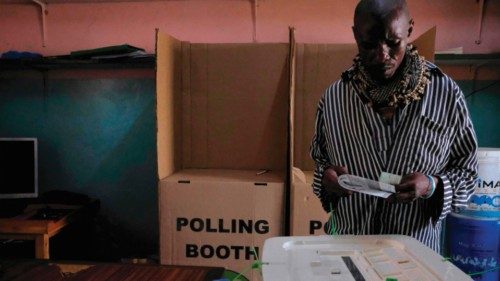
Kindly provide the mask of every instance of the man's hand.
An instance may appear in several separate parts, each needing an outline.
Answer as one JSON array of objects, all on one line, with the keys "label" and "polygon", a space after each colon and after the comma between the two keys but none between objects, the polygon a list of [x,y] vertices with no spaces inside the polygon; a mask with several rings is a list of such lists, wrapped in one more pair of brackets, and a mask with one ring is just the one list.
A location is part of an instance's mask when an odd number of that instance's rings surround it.
[{"label": "man's hand", "polygon": [[347,168],[342,166],[332,166],[327,169],[324,172],[322,180],[322,184],[325,189],[329,195],[334,194],[339,197],[345,197],[350,195],[354,192],[343,188],[339,185],[338,181],[338,177],[344,174],[348,174]]},{"label": "man's hand", "polygon": [[429,180],[425,174],[418,172],[408,174],[403,177],[400,183],[395,186],[396,193],[388,198],[388,201],[392,202],[405,203],[410,203],[422,196],[426,195],[430,187]]}]

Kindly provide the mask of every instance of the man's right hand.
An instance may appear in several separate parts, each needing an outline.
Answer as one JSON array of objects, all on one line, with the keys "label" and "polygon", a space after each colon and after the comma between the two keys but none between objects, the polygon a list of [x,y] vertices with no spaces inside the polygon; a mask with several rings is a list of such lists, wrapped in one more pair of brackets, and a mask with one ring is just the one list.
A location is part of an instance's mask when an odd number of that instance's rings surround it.
[{"label": "man's right hand", "polygon": [[342,187],[340,185],[338,182],[338,177],[344,174],[348,174],[347,168],[343,166],[331,166],[325,170],[323,176],[322,180],[322,184],[325,189],[329,195],[334,194],[339,197],[346,197],[352,194],[353,192]]}]

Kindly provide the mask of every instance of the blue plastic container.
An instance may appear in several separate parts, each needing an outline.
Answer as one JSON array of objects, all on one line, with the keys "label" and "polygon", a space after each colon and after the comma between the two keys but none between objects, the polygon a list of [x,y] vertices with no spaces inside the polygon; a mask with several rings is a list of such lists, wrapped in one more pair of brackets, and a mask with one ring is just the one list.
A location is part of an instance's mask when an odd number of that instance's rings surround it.
[{"label": "blue plastic container", "polygon": [[[449,256],[452,262],[463,271],[468,274],[486,271],[500,266],[500,217],[484,217],[452,213],[447,217],[446,224],[447,247]],[[492,271],[477,275],[470,276],[475,280],[486,281],[500,281],[500,268]]]},{"label": "blue plastic container", "polygon": [[479,177],[476,183],[475,190],[468,203],[468,211],[473,211],[482,212],[477,214],[479,216],[487,216],[500,218],[500,148],[479,148],[477,152],[478,162],[478,175]]}]

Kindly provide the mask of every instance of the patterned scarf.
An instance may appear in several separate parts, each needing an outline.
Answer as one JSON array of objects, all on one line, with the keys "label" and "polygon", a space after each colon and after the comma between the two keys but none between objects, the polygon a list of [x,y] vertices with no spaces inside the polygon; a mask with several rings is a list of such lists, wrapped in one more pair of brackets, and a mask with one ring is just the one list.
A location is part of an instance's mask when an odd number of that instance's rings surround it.
[{"label": "patterned scarf", "polygon": [[393,80],[384,85],[380,85],[373,80],[362,64],[359,55],[354,59],[354,63],[351,74],[354,83],[359,87],[360,93],[365,94],[369,104],[377,108],[391,107],[395,108],[399,107],[403,107],[415,100],[419,100],[424,96],[425,86],[429,83],[430,71],[425,64],[425,59],[418,54],[416,47],[408,44],[403,63],[400,67],[402,71],[397,71]]}]

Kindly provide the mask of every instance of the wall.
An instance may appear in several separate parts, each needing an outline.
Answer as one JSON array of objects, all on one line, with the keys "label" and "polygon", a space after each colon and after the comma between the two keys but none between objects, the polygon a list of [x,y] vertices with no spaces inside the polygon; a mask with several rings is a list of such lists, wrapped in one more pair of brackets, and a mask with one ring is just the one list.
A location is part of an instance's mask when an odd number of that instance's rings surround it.
[{"label": "wall", "polygon": [[[497,80],[495,81],[490,80],[488,81],[481,81],[475,83],[471,81],[457,81],[464,94],[468,95],[467,99],[467,103],[476,132],[478,139],[479,147],[493,147],[500,148],[500,130],[497,129],[500,127],[500,120],[498,116],[498,111],[500,104],[500,85]],[[475,91],[482,88],[488,88],[482,91]],[[468,94],[468,93],[476,92],[473,94]]]},{"label": "wall", "polygon": [[[67,76],[67,72],[49,73],[49,82],[44,86],[43,78],[39,72],[12,76],[0,74],[0,136],[36,136],[40,138],[41,190],[62,189],[84,193],[101,199],[103,215],[109,220],[117,236],[122,236],[130,251],[157,252],[158,233],[156,174],[156,130],[154,99],[154,75],[152,70],[133,74],[127,73],[86,71]],[[48,56],[67,54],[72,51],[126,43],[154,52],[155,27],[182,40],[197,42],[287,42],[289,25],[295,25],[297,41],[315,43],[343,43],[354,42],[350,29],[355,0],[259,0],[255,10],[250,0],[188,0],[179,1],[49,4],[47,19],[47,45],[42,47],[40,8],[32,4],[0,4],[0,53],[10,50],[34,51]],[[477,33],[478,3],[474,0],[408,0],[416,24],[414,38],[431,27],[437,25],[437,51],[462,46],[466,53],[485,53],[500,52],[500,1],[486,0],[483,28],[483,43],[477,46],[474,42]],[[499,119],[495,113],[500,105],[498,84],[470,97],[468,101],[481,146],[500,146]],[[465,94],[497,80],[498,76],[482,79],[477,83],[470,78],[457,75],[457,79]]]},{"label": "wall", "polygon": [[[117,3],[87,3],[49,4],[47,18],[47,47],[42,47],[42,29],[40,8],[33,4],[0,4],[0,52],[11,50],[19,50],[39,52],[45,55],[58,55],[67,54],[71,51],[127,43],[144,48],[149,52],[154,52],[154,29],[159,28],[163,31],[180,39],[193,42],[252,42],[254,39],[259,42],[287,42],[289,25],[297,27],[297,41],[315,43],[341,43],[354,42],[351,30],[353,10],[357,0],[258,0],[256,9],[250,0],[187,0],[182,1],[127,2]],[[415,37],[433,26],[437,26],[437,51],[463,46],[465,53],[491,53],[500,51],[500,1],[486,0],[483,25],[483,42],[479,45],[475,44],[478,27],[479,3],[475,0],[408,0],[411,11],[416,23]]]},{"label": "wall", "polygon": [[158,230],[157,201],[156,133],[155,112],[156,104],[154,71],[77,71],[50,71],[45,73],[45,80],[41,72],[28,72],[0,73],[0,137],[37,137],[39,142],[39,181],[40,193],[56,189],[86,194],[101,201],[100,237],[94,239],[108,239],[106,247],[113,251],[112,243],[116,244],[116,253],[105,253],[110,256],[125,255],[132,253],[155,253],[157,249]]},{"label": "wall", "polygon": [[500,106],[500,72],[500,67],[499,63],[485,62],[468,65],[441,65],[441,69],[455,80],[464,94],[466,99],[469,110],[476,132],[478,139],[479,147],[495,147],[500,148],[500,130],[497,129],[500,127],[500,119],[497,113]]}]

